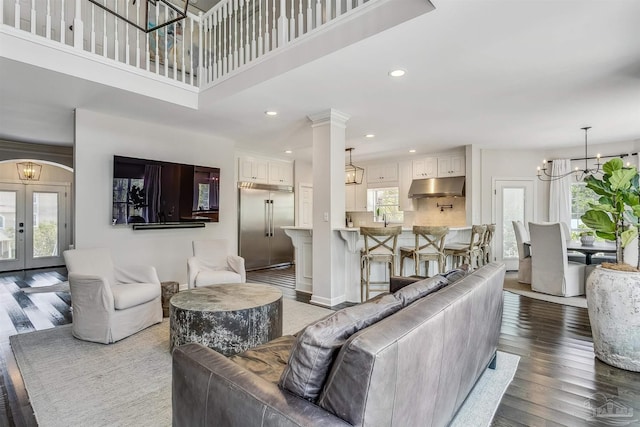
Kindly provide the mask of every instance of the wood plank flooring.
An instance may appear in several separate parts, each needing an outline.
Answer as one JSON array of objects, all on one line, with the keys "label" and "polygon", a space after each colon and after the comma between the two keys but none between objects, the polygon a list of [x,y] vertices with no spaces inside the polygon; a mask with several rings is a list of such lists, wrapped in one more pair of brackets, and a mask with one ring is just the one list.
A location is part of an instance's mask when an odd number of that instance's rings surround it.
[{"label": "wood plank flooring", "polygon": [[[521,357],[515,377],[506,392],[494,418],[493,426],[608,426],[611,419],[593,418],[595,406],[609,399],[616,404],[633,411],[633,419],[640,419],[640,373],[633,373],[606,365],[594,357],[587,311],[581,308],[571,307],[528,298],[504,291],[504,313],[499,349]],[[0,274],[0,389],[2,396],[0,403],[0,426],[35,426],[36,424],[23,383],[8,341],[10,335],[69,323],[71,319],[69,293],[48,293],[28,294],[21,291],[25,287],[56,283],[66,279],[64,269]],[[286,297],[308,302],[310,296],[295,292],[293,267],[276,271],[260,271],[248,273],[248,280],[273,284],[276,275]],[[627,425],[640,426],[640,422],[636,421]]]}]

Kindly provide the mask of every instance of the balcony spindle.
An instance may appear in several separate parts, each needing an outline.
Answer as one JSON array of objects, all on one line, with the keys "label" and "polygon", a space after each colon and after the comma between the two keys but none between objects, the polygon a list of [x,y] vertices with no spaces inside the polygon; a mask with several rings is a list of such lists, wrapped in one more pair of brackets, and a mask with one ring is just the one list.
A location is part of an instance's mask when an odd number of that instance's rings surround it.
[{"label": "balcony spindle", "polygon": [[218,9],[216,13],[218,17],[217,19],[218,27],[218,43],[217,54],[218,58],[217,67],[217,74],[218,78],[223,77],[223,71],[222,67],[223,63],[223,39],[224,35],[222,26],[221,9]]},{"label": "balcony spindle", "polygon": [[246,0],[245,13],[245,35],[246,39],[245,48],[245,54],[243,62],[245,64],[251,61],[251,47],[249,34],[250,28],[249,12],[250,6],[250,0]]},{"label": "balcony spindle", "polygon": [[[190,54],[191,61],[190,84],[193,85],[194,83],[194,75],[196,71],[194,65],[193,59],[195,55],[194,54],[194,48],[195,44],[193,40],[193,36],[194,24],[193,19],[190,19],[191,24],[190,27],[190,38],[191,56]],[[199,44],[198,47],[198,52],[199,58],[202,52]],[[200,12],[199,21],[199,26],[202,21],[202,12]],[[200,60],[198,61],[198,67],[201,68],[202,66]],[[198,70],[198,75],[200,75],[200,70]],[[202,33],[198,30],[198,34]]]},{"label": "balcony spindle", "polygon": [[244,64],[245,59],[244,54],[244,27],[243,23],[244,11],[244,0],[239,0],[240,4],[239,3],[239,8],[240,12],[237,21],[239,26],[240,32],[239,48],[237,61],[239,66],[245,65]]},{"label": "balcony spindle", "polygon": [[276,0],[272,0],[272,15],[271,42],[271,50],[275,49],[277,47],[278,39],[277,25],[276,6]]},{"label": "balcony spindle", "polygon": [[4,24],[4,0],[0,0],[0,25]]},{"label": "balcony spindle", "polygon": [[295,1],[292,1],[291,4],[290,16],[289,21],[289,29],[287,42],[292,40],[295,39],[296,22],[295,7]]},{"label": "balcony spindle", "polygon": [[[154,47],[155,53],[155,71],[159,76],[160,70],[160,39],[157,31],[153,31],[151,36],[147,35],[147,37],[153,37],[155,41]],[[156,5],[155,10],[155,19],[156,25],[159,21],[160,14],[159,9],[160,9],[158,5]]]},{"label": "balcony spindle", "polygon": [[[270,50],[270,37],[269,32],[270,28],[269,13],[269,9],[268,0],[265,0],[265,18],[264,41],[264,53],[268,53]],[[260,4],[262,4],[262,0],[259,0]]]},{"label": "balcony spindle", "polygon": [[[103,33],[103,57],[107,57],[108,49],[107,28],[107,22],[106,15],[108,15],[104,12],[102,13],[103,17],[103,25],[102,29]],[[106,4],[107,0],[103,0],[106,7]]]},{"label": "balcony spindle", "polygon": [[[47,39],[51,39],[51,33],[52,27],[51,22],[51,1],[47,0],[46,5],[45,29],[45,36]],[[0,4],[1,2],[3,0],[0,0]],[[0,13],[2,13],[1,10]]]},{"label": "balcony spindle", "polygon": [[96,37],[95,26],[96,28],[95,19],[95,6],[92,2],[91,7],[91,24],[90,45],[90,50],[92,54],[96,53],[95,49],[96,41]]},{"label": "balcony spindle", "polygon": [[232,12],[230,7],[230,24],[232,21],[233,25],[234,34],[233,39],[234,47],[230,65],[232,68],[234,70],[238,68],[238,16],[237,12],[238,8],[238,0],[233,0],[234,6]]},{"label": "balcony spindle", "polygon": [[313,28],[313,11],[311,5],[312,0],[307,0],[307,4],[306,29],[306,33],[310,32]]},{"label": "balcony spindle", "polygon": [[[190,59],[185,57],[185,51],[186,53],[185,45],[185,41],[186,35],[185,30],[185,26],[190,18],[186,18],[182,23],[183,24],[176,24],[176,29],[180,25],[181,33],[180,41],[181,45],[181,55],[182,71],[181,82],[185,83],[186,79],[186,59]],[[193,73],[192,67],[192,63],[189,64],[189,68]],[[189,51],[191,52],[191,48]]]},{"label": "balcony spindle", "polygon": [[321,0],[316,0],[315,20],[315,24],[314,28],[319,28],[322,24],[322,9]]},{"label": "balcony spindle", "polygon": [[20,4],[19,0],[15,0],[14,11],[14,26],[16,29],[20,29]]},{"label": "balcony spindle", "polygon": [[326,11],[325,22],[326,23],[332,20],[332,0],[325,0],[326,4],[325,2]]},{"label": "balcony spindle", "polygon": [[[130,42],[129,29],[129,25],[127,22],[125,25],[125,62],[128,66],[130,62]],[[129,21],[129,0],[125,0],[125,16]]]},{"label": "balcony spindle", "polygon": [[60,24],[60,43],[65,44],[66,42],[66,25],[64,17],[65,5],[65,0],[61,0]]},{"label": "balcony spindle", "polygon": [[30,32],[35,35],[36,33],[36,13],[35,0],[31,0],[30,21]]},{"label": "balcony spindle", "polygon": [[[119,61],[119,43],[118,24],[119,18],[118,18],[114,16],[114,59],[115,61]],[[115,0],[115,4],[114,9],[117,14],[118,12],[118,0]]]},{"label": "balcony spindle", "polygon": [[[140,58],[141,54],[140,49],[140,31],[136,31],[136,67],[140,68]],[[136,24],[140,26],[140,5],[141,1],[137,1],[136,4]]]},{"label": "balcony spindle", "polygon": [[224,34],[223,47],[224,51],[223,53],[222,74],[225,75],[228,73],[228,59],[229,51],[228,46],[229,42],[228,31],[228,13],[227,9],[228,7],[226,3],[223,7],[223,36]]},{"label": "balcony spindle", "polygon": [[298,25],[298,30],[297,37],[303,36],[304,32],[304,17],[302,12],[303,8],[303,1],[299,0],[298,13],[298,19],[297,17]]}]

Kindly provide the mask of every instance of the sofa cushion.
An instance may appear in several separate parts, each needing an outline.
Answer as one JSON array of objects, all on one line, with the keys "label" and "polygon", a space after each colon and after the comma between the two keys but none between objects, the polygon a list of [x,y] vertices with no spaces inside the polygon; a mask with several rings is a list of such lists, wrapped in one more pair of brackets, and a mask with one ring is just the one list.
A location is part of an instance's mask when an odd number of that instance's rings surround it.
[{"label": "sofa cushion", "polygon": [[441,275],[448,280],[450,284],[452,284],[460,280],[466,276],[470,273],[470,267],[468,264],[464,264],[459,268],[453,269],[446,272]]},{"label": "sofa cushion", "polygon": [[391,293],[381,297],[350,307],[338,311],[318,321],[307,326],[298,336],[290,355],[287,366],[281,376],[279,385],[285,389],[301,397],[314,402],[321,391],[336,354],[340,348],[352,334],[371,325],[397,311],[401,308],[401,301],[397,299]]},{"label": "sofa cushion", "polygon": [[232,283],[241,283],[241,277],[238,273],[224,269],[219,270],[201,270],[197,275],[195,279],[195,286],[198,287],[208,286],[213,284]]},{"label": "sofa cushion", "polygon": [[119,284],[111,286],[114,299],[114,306],[116,310],[121,310],[126,309],[149,302],[161,296],[161,288],[159,284],[155,283],[132,283],[130,284]]},{"label": "sofa cushion", "polygon": [[286,335],[270,341],[262,345],[255,347],[236,355],[229,357],[230,360],[251,372],[272,383],[277,385],[280,377],[287,364],[292,348],[297,338],[291,335]]},{"label": "sofa cushion", "polygon": [[435,276],[418,281],[408,285],[395,292],[393,295],[402,303],[402,307],[409,305],[415,301],[448,285],[450,281],[443,275],[435,275]]}]

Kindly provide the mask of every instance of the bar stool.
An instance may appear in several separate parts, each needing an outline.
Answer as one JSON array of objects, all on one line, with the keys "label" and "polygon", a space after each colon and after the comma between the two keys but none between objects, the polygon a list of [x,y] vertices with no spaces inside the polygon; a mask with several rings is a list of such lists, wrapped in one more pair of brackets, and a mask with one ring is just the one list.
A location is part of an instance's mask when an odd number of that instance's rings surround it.
[{"label": "bar stool", "polygon": [[413,226],[413,232],[415,236],[415,247],[400,247],[400,275],[404,277],[404,259],[413,257],[415,269],[415,276],[419,275],[420,263],[425,261],[425,275],[428,276],[429,270],[429,264],[432,260],[438,263],[438,273],[445,273],[445,259],[444,248],[445,238],[449,231],[449,228],[445,226]]},{"label": "bar stool", "polygon": [[491,245],[493,237],[495,233],[495,228],[496,228],[495,224],[486,224],[486,229],[482,239],[481,247],[482,251],[482,265],[485,265],[491,262],[492,254],[492,250]]},{"label": "bar stool", "polygon": [[486,225],[472,225],[471,234],[469,242],[457,242],[447,243],[444,248],[445,255],[451,258],[453,267],[459,267],[463,261],[467,261],[471,269],[477,268],[480,264],[482,256],[482,250],[481,248],[482,238],[486,230]]},{"label": "bar stool", "polygon": [[[385,281],[371,281],[371,263],[381,263],[388,264],[390,273],[389,278],[395,275],[395,265],[397,242],[398,236],[402,231],[402,226],[395,226],[391,227],[360,227],[360,233],[364,239],[364,247],[361,252],[361,301],[369,300],[370,291],[389,291],[389,282]],[[387,286],[383,287],[377,287],[373,290],[371,285],[381,285],[384,284]]]}]

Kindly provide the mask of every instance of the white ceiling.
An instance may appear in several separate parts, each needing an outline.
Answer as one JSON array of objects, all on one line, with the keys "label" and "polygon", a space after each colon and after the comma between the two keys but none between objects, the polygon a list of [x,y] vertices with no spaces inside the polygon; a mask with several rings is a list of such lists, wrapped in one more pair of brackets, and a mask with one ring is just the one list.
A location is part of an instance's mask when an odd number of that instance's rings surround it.
[{"label": "white ceiling", "polygon": [[[311,131],[307,115],[334,108],[352,116],[347,125],[347,146],[355,147],[353,161],[393,156],[408,156],[408,149],[417,149],[417,154],[437,152],[469,144],[498,149],[548,149],[583,145],[582,126],[592,126],[588,142],[595,144],[640,140],[640,0],[433,0],[436,10],[234,95],[209,103],[195,111],[6,60],[0,60],[0,138],[20,141],[71,144],[73,137],[73,109],[77,107],[176,125],[233,139],[241,149],[281,156],[285,149],[293,149],[295,158],[310,159]],[[393,68],[407,69],[406,77],[392,80],[386,73]],[[280,114],[273,119],[263,115],[266,109],[276,109]],[[375,139],[364,139],[366,133],[376,133]]]}]

